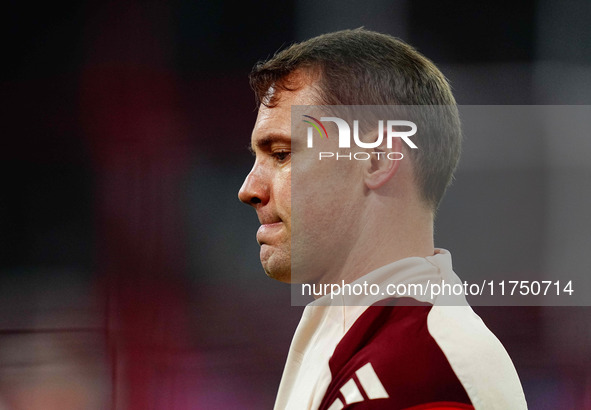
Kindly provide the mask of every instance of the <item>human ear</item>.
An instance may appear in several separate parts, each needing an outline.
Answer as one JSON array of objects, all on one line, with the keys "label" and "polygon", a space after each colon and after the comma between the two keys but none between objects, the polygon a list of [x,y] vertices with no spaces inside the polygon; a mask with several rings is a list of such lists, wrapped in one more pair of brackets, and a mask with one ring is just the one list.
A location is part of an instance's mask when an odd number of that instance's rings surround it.
[{"label": "human ear", "polygon": [[364,181],[367,188],[376,190],[381,187],[391,179],[397,172],[400,165],[400,161],[403,157],[402,150],[402,143],[400,138],[391,138],[391,149],[386,146],[386,137],[381,145],[373,149],[369,150],[370,158],[367,162],[364,172]]}]

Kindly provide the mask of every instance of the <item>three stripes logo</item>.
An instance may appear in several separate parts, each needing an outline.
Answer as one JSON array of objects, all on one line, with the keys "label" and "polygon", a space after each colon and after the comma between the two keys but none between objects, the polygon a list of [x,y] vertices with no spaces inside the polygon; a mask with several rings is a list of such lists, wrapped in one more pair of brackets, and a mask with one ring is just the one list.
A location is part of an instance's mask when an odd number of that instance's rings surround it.
[{"label": "three stripes logo", "polygon": [[364,397],[361,391],[365,392],[365,396],[370,400],[379,399],[384,399],[389,398],[389,396],[377,375],[370,362],[369,362],[355,372],[359,385],[357,383],[354,378],[349,379],[340,389],[340,393],[341,393],[345,402],[344,404],[338,397],[327,410],[338,410],[342,409],[347,405],[364,401]]}]

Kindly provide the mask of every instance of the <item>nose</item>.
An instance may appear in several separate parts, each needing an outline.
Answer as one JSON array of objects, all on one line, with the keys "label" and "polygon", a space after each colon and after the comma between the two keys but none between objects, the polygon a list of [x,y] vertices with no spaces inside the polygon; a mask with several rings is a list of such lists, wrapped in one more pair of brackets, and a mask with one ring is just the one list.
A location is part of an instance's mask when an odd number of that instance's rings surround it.
[{"label": "nose", "polygon": [[255,165],[248,175],[239,191],[238,196],[241,202],[256,208],[259,204],[266,204],[269,199],[269,189],[268,184]]}]

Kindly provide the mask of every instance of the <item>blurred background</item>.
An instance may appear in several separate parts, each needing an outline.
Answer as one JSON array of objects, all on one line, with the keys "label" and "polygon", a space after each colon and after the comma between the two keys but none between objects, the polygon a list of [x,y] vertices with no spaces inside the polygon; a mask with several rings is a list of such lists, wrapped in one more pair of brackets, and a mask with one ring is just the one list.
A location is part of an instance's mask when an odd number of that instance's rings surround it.
[{"label": "blurred background", "polygon": [[[361,26],[398,36],[432,59],[450,79],[458,104],[591,104],[591,3],[584,0],[471,2],[411,0],[240,2],[149,1],[127,0],[45,3],[5,2],[1,19],[3,63],[0,67],[1,122],[0,267],[0,409],[266,409],[273,405],[286,354],[302,308],[290,306],[290,288],[267,278],[259,264],[255,234],[258,224],[254,211],[237,200],[237,192],[254,161],[246,149],[256,116],[254,99],[246,78],[252,66],[284,45],[330,31]],[[439,211],[435,243],[453,252],[456,273],[562,278],[588,273],[591,139],[584,132],[526,134],[508,159],[503,153],[515,142],[502,135],[495,139],[467,134],[464,156],[454,184]],[[507,348],[519,372],[531,409],[591,409],[591,307],[475,307]]]}]

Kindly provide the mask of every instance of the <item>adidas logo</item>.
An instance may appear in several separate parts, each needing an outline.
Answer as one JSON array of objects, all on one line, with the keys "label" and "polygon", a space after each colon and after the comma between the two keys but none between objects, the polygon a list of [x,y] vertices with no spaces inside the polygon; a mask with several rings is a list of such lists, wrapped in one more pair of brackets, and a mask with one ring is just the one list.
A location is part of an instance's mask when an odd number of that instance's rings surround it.
[{"label": "adidas logo", "polygon": [[372,365],[369,362],[355,372],[356,377],[359,382],[360,386],[358,386],[354,378],[349,379],[340,389],[340,392],[345,400],[344,404],[338,397],[327,410],[339,410],[344,408],[345,404],[350,404],[364,401],[365,400],[361,392],[364,391],[369,400],[377,399],[388,398],[389,396],[378,377]]}]

